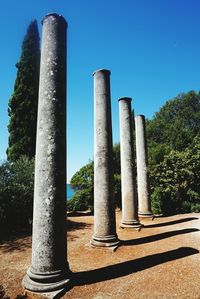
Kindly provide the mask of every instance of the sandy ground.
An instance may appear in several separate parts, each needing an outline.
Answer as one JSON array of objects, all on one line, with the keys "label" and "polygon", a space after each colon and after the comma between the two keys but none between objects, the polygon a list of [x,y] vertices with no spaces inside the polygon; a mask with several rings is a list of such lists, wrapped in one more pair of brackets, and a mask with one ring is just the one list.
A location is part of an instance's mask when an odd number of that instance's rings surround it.
[{"label": "sandy ground", "polygon": [[[168,217],[158,218],[152,220],[146,219],[141,222],[146,225],[140,232],[133,230],[125,230],[119,228],[121,213],[117,213],[117,232],[119,237],[122,242],[121,246],[114,252],[108,249],[94,248],[90,247],[90,241],[93,230],[93,216],[68,217],[68,259],[70,267],[73,273],[73,278],[74,286],[61,298],[86,299],[126,299],[131,298],[135,299],[162,298],[168,299],[175,298],[200,298],[200,214],[185,214]],[[21,281],[31,261],[31,236],[14,237],[0,243],[0,283],[5,288],[7,296],[14,299],[24,292],[21,286]]]}]

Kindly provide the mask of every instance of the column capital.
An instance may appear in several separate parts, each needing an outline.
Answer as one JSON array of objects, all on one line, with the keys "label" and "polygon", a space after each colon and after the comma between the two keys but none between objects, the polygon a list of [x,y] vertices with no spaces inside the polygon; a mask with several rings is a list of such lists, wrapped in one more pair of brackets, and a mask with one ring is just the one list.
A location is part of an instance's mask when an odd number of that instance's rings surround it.
[{"label": "column capital", "polygon": [[128,97],[122,97],[118,99],[118,102],[123,101],[121,100],[131,102],[132,100],[132,98]]},{"label": "column capital", "polygon": [[136,115],[135,118],[136,119],[137,118],[141,118],[145,119],[145,115],[141,114],[140,115]]},{"label": "column capital", "polygon": [[107,69],[99,69],[93,72],[93,76],[97,73],[104,73],[110,75],[111,75],[111,71]]},{"label": "column capital", "polygon": [[66,26],[67,29],[68,25],[68,24],[64,17],[62,15],[55,13],[48,13],[48,14],[44,16],[41,22],[43,26],[44,21],[50,18],[52,18],[52,20],[56,20],[62,23]]}]

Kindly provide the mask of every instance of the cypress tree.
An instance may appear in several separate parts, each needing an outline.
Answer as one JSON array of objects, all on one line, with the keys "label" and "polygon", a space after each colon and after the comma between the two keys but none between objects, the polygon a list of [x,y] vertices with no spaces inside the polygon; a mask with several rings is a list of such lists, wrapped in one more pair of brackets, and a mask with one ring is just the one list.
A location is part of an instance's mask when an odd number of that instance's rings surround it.
[{"label": "cypress tree", "polygon": [[10,117],[10,121],[8,126],[9,136],[9,145],[7,152],[8,160],[12,161],[16,161],[20,156],[25,155],[31,159],[35,154],[36,135],[37,113],[38,99],[39,77],[40,53],[40,43],[37,23],[36,19],[30,23],[22,44],[22,48],[20,60],[16,65],[17,69],[17,74],[14,86],[14,92],[9,101],[8,113]]}]

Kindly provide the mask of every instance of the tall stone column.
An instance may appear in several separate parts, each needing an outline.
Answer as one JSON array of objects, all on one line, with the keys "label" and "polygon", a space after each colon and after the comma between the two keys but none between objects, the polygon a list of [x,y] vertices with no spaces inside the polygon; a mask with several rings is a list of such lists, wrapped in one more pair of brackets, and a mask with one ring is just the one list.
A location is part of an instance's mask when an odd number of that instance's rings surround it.
[{"label": "tall stone column", "polygon": [[116,223],[113,190],[114,186],[113,181],[113,153],[112,134],[111,111],[110,81],[110,70],[101,69],[93,73],[94,79],[94,234],[91,241],[91,245],[103,247],[116,246],[120,243],[119,242],[116,232]]},{"label": "tall stone column", "polygon": [[34,200],[33,229],[32,252],[32,264],[23,280],[23,286],[30,291],[39,292],[48,292],[58,290],[64,288],[69,281],[70,272],[67,260],[66,241],[66,34],[67,24],[65,20],[62,16],[55,14],[50,14],[44,17],[43,23],[40,76],[37,133],[35,171]]},{"label": "tall stone column", "polygon": [[146,131],[145,120],[145,116],[143,115],[139,115],[135,117],[135,124],[136,142],[136,146],[137,168],[137,173],[138,195],[138,206],[139,210],[138,213],[140,217],[153,217],[151,210],[150,192],[149,187],[148,167],[147,148]]},{"label": "tall stone column", "polygon": [[139,229],[141,228],[141,224],[138,219],[138,210],[136,189],[135,164],[135,160],[133,138],[133,120],[131,108],[131,98],[124,97],[119,99],[119,104],[120,126],[120,144],[121,166],[121,177],[122,199],[122,215],[121,228],[132,228]]}]

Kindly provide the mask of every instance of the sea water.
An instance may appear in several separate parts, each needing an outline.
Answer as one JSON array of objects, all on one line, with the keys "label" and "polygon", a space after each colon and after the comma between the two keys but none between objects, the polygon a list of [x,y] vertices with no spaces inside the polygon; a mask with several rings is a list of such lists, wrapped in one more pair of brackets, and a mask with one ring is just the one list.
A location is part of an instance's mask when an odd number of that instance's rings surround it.
[{"label": "sea water", "polygon": [[75,193],[73,189],[71,188],[70,184],[67,184],[67,191],[66,189],[67,195],[67,200],[70,200],[74,194]]}]

